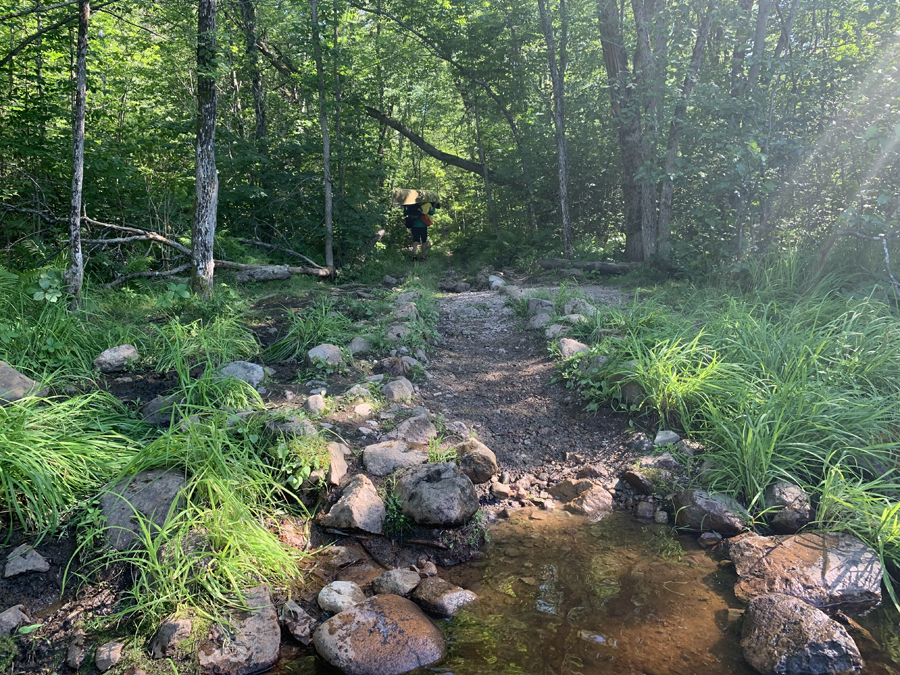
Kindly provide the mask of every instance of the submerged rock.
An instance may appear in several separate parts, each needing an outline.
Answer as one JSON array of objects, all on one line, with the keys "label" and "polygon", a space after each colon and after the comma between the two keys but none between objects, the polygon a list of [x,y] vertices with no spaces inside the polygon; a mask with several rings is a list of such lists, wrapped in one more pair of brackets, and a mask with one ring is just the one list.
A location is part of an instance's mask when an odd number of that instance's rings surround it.
[{"label": "submerged rock", "polygon": [[819,675],[852,673],[861,670],[862,661],[858,648],[844,628],[821,611],[793,597],[781,594],[770,594],[755,598],[750,603],[744,615],[741,645],[745,659],[762,675],[778,675],[795,673],[807,675]]},{"label": "submerged rock", "polygon": [[412,599],[424,609],[429,612],[446,617],[453,616],[464,606],[476,600],[478,596],[471,591],[459,587],[435,576],[422,580],[412,595]]},{"label": "submerged rock", "polygon": [[377,595],[334,616],[316,629],[313,639],[318,655],[332,666],[348,675],[401,675],[433,664],[441,660],[446,652],[446,642],[440,630],[413,602],[399,595]]},{"label": "submerged rock", "polygon": [[281,624],[287,629],[289,633],[303,645],[308,646],[312,643],[312,635],[319,622],[317,621],[304,610],[294,600],[287,600],[282,608],[281,617]]}]

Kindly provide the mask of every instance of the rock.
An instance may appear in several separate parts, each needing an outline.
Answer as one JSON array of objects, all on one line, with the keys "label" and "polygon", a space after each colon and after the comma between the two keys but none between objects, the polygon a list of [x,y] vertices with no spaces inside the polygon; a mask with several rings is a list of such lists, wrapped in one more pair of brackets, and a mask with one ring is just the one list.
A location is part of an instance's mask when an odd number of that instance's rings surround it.
[{"label": "rock", "polygon": [[634,470],[628,470],[623,475],[623,480],[640,494],[647,495],[653,494],[654,489],[653,482],[643,474]]},{"label": "rock", "polygon": [[400,424],[396,430],[396,435],[398,439],[407,443],[415,445],[427,445],[431,439],[438,437],[437,429],[427,416],[422,415],[409,418]]},{"label": "rock", "polygon": [[190,638],[193,626],[192,619],[166,619],[159,627],[150,644],[151,658],[156,659],[169,658],[174,656],[178,644]]},{"label": "rock", "polygon": [[257,282],[265,282],[277,280],[286,280],[291,278],[291,273],[287,265],[266,265],[238,271],[235,276],[235,280],[237,284]]},{"label": "rock", "polygon": [[263,367],[257,364],[245,361],[235,361],[221,368],[218,373],[218,377],[222,378],[233,377],[246,383],[255,388],[259,386],[263,381],[265,377],[265,371]]},{"label": "rock", "polygon": [[536,298],[530,298],[528,301],[528,312],[529,316],[535,316],[543,314],[551,315],[554,311],[554,304],[552,301]]},{"label": "rock", "polygon": [[353,410],[354,414],[365,417],[371,415],[374,409],[372,405],[367,403],[361,403],[363,404],[356,405]]},{"label": "rock", "polygon": [[569,502],[575,499],[584,493],[594,488],[595,484],[589,480],[582,480],[574,481],[570,479],[566,479],[552,486],[548,491],[551,496],[563,503]]},{"label": "rock", "polygon": [[363,460],[367,471],[376,476],[387,476],[400,469],[426,463],[428,458],[428,454],[412,448],[403,440],[392,440],[367,446],[363,451]]},{"label": "rock", "polygon": [[585,278],[585,274],[583,270],[577,269],[564,268],[557,270],[557,275],[564,278],[583,279]]},{"label": "rock", "polygon": [[178,411],[177,406],[183,403],[183,399],[179,399],[175,394],[168,396],[158,396],[153,399],[140,408],[140,414],[145,422],[153,426],[162,427],[169,427],[171,423],[180,421],[180,415]]},{"label": "rock", "polygon": [[431,665],[441,660],[446,652],[446,642],[440,630],[411,600],[395,595],[386,594],[376,596],[336,615],[324,623],[315,631],[313,641],[319,656],[333,667],[348,675],[399,675]]},{"label": "rock", "polygon": [[847,613],[863,612],[880,605],[883,570],[877,554],[857,537],[844,533],[806,533],[768,537],[746,536],[730,544],[729,553],[740,579],[735,586],[736,597],[745,601],[761,595],[780,593],[798,598],[813,606],[841,610]]},{"label": "rock", "polygon": [[601,486],[595,485],[594,487],[580,495],[570,502],[565,505],[565,510],[574,513],[595,517],[599,517],[612,510],[612,496],[609,491]]},{"label": "rock", "polygon": [[558,346],[563,359],[569,358],[579,353],[587,352],[589,348],[587,345],[572,339],[567,338],[559,339]]},{"label": "rock", "polygon": [[418,319],[419,317],[417,306],[412,302],[408,302],[398,305],[391,314],[392,319],[400,321],[410,321]]},{"label": "rock", "polygon": [[352,355],[365,354],[371,351],[373,347],[373,343],[367,337],[354,337],[349,344],[348,350]]},{"label": "rock", "polygon": [[491,485],[491,492],[494,497],[499,500],[509,499],[511,495],[511,489],[508,485],[500,483],[495,483]]},{"label": "rock", "polygon": [[357,475],[349,482],[340,499],[321,520],[321,526],[345,529],[357,529],[376,534],[381,534],[386,513],[384,505],[371,481],[365,475]]},{"label": "rock", "polygon": [[326,478],[327,482],[334,486],[339,485],[348,472],[348,465],[345,457],[351,454],[350,449],[345,445],[335,442],[330,442],[325,445],[329,453],[329,467]]},{"label": "rock", "polygon": [[539,314],[531,317],[526,324],[526,330],[535,330],[540,329],[551,323],[552,319],[550,314]]},{"label": "rock", "polygon": [[412,383],[405,378],[401,377],[382,386],[381,391],[387,401],[402,402],[411,400],[414,394]]},{"label": "rock", "polygon": [[7,555],[7,561],[4,572],[4,578],[8,578],[22,574],[32,572],[47,572],[50,568],[49,564],[34,548],[27,544],[22,544]]},{"label": "rock", "polygon": [[563,313],[567,315],[576,314],[580,314],[588,316],[593,316],[598,312],[597,308],[593,306],[590,302],[582,298],[572,298],[565,303]]},{"label": "rock", "polygon": [[488,277],[488,283],[490,290],[499,290],[507,285],[506,281],[502,278],[493,274]]},{"label": "rock", "polygon": [[544,331],[545,336],[548,340],[552,340],[568,333],[569,327],[562,324],[554,323],[547,327]]},{"label": "rock", "polygon": [[244,592],[247,611],[234,612],[229,625],[216,624],[205,643],[201,645],[198,651],[200,670],[203,675],[249,675],[262,672],[274,665],[278,658],[280,650],[281,631],[268,587],[262,585]]},{"label": "rock", "polygon": [[801,673],[808,675],[820,675],[859,672],[863,664],[857,647],[844,628],[821,611],[795,598],[780,594],[770,594],[758,597],[751,601],[744,615],[741,644],[744,657],[760,674],[767,675]]},{"label": "rock", "polygon": [[108,642],[97,648],[95,655],[95,664],[100,672],[104,672],[117,664],[122,659],[122,652],[125,646],[124,642],[115,640]]},{"label": "rock", "polygon": [[312,642],[312,635],[319,622],[317,621],[304,610],[294,600],[287,600],[282,608],[281,617],[281,622],[288,630],[292,636],[305,646],[309,646]]},{"label": "rock", "polygon": [[688,489],[676,494],[674,502],[676,514],[676,526],[690,530],[718,532],[725,535],[736,535],[745,529],[750,519],[749,514],[732,497],[722,494],[711,494],[701,489]]},{"label": "rock", "polygon": [[588,321],[588,318],[582,314],[568,314],[561,317],[561,320],[565,321],[569,323],[574,324],[582,323]]},{"label": "rock", "polygon": [[335,581],[322,588],[317,597],[317,603],[322,610],[329,613],[336,614],[352,606],[360,603],[366,600],[366,595],[356,583],[349,581]]},{"label": "rock", "polygon": [[80,628],[74,631],[73,637],[68,646],[66,658],[66,664],[73,670],[79,670],[86,658],[87,654],[85,634]]},{"label": "rock", "polygon": [[406,325],[400,324],[393,324],[388,329],[386,333],[386,339],[390,341],[397,341],[401,340],[409,335],[411,331]]},{"label": "rock", "polygon": [[697,541],[700,546],[707,549],[714,548],[724,541],[722,535],[716,532],[704,532],[699,536]]},{"label": "rock", "polygon": [[770,521],[771,528],[778,534],[794,534],[811,521],[811,513],[808,496],[802,488],[785,481],[777,481],[767,487],[765,494],[765,505],[767,510],[774,510],[775,512]]},{"label": "rock", "polygon": [[25,606],[20,604],[7,609],[0,614],[0,637],[5,637],[10,635],[21,626],[29,624],[30,620],[29,616],[25,612]]},{"label": "rock", "polygon": [[419,606],[431,613],[447,617],[454,616],[460,608],[476,600],[478,595],[470,591],[463,589],[435,576],[423,580],[414,591],[412,598]]},{"label": "rock", "polygon": [[657,510],[654,515],[654,522],[658,524],[664,524],[662,525],[668,524],[668,513],[663,510]]},{"label": "rock", "polygon": [[310,421],[296,416],[288,416],[283,419],[273,419],[267,420],[265,425],[267,430],[271,433],[276,435],[288,437],[300,437],[317,435],[316,429]]},{"label": "rock", "polygon": [[340,348],[332,344],[325,343],[317,346],[311,349],[307,352],[307,363],[313,367],[320,363],[324,363],[330,366],[339,365],[343,363],[343,356]]},{"label": "rock", "polygon": [[135,347],[129,344],[125,344],[106,349],[93,360],[93,367],[103,373],[112,373],[124,371],[130,366],[139,360],[139,355]]},{"label": "rock", "polygon": [[452,291],[456,293],[463,293],[469,291],[471,287],[470,284],[463,281],[460,281],[453,285]]},{"label": "rock", "polygon": [[149,522],[152,530],[163,526],[174,503],[182,501],[182,490],[185,485],[184,475],[179,471],[167,469],[153,469],[141,472],[110,487],[103,494],[100,500],[100,506],[107,525],[106,535],[110,545],[122,552],[138,542],[141,531],[140,525],[136,522],[135,515],[139,514]]},{"label": "rock", "polygon": [[40,390],[40,384],[20,373],[9,365],[4,361],[0,360],[0,404],[8,404],[30,395],[45,396],[48,390]]},{"label": "rock", "polygon": [[656,435],[654,441],[654,445],[658,447],[660,446],[673,445],[677,443],[681,440],[680,436],[675,432],[668,430],[661,430]]},{"label": "rock", "polygon": [[646,520],[653,520],[655,516],[655,506],[649,502],[645,501],[641,501],[637,503],[634,513],[636,518]]},{"label": "rock", "polygon": [[422,368],[422,365],[417,359],[410,356],[402,356],[400,359],[402,364],[404,364],[404,371],[409,372],[413,368]]},{"label": "rock", "polygon": [[371,398],[372,394],[368,387],[360,384],[354,385],[344,392],[343,397],[350,400],[355,400],[361,398]]},{"label": "rock", "polygon": [[399,475],[396,485],[396,491],[401,503],[401,510],[419,525],[456,526],[464,524],[479,509],[479,500],[473,484],[469,478],[459,473],[452,463],[433,463],[406,469]]},{"label": "rock", "polygon": [[327,407],[325,397],[320,394],[315,394],[307,398],[307,399],[304,403],[304,408],[314,415],[320,415],[324,413]]},{"label": "rock", "polygon": [[662,454],[643,457],[639,460],[639,464],[642,469],[653,469],[667,471],[679,471],[682,467],[670,453],[662,453]]},{"label": "rock", "polygon": [[470,438],[453,446],[459,459],[459,467],[462,473],[468,477],[475,484],[482,484],[488,482],[499,470],[496,455],[485,444],[474,438]]},{"label": "rock", "polygon": [[389,275],[385,275],[382,281],[383,285],[390,286],[395,286],[399,283],[398,279],[394,277]]},{"label": "rock", "polygon": [[384,374],[376,374],[374,375],[370,375],[365,378],[367,382],[381,382],[384,378]]},{"label": "rock", "polygon": [[412,301],[420,298],[420,293],[415,291],[411,291],[397,295],[394,299],[394,303],[399,306],[409,303]]},{"label": "rock", "polygon": [[372,582],[372,588],[375,594],[391,594],[405,596],[412,592],[419,584],[421,579],[418,573],[412,570],[400,569],[395,569],[386,572],[381,575]]}]

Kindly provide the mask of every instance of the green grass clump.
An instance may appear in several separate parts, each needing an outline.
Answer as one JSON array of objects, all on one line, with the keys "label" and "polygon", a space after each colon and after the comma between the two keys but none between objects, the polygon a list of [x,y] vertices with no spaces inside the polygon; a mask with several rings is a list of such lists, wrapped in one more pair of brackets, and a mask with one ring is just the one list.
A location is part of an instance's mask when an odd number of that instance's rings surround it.
[{"label": "green grass clump", "polygon": [[329,300],[324,300],[310,307],[288,314],[289,326],[287,334],[267,348],[263,354],[266,359],[273,362],[302,359],[311,348],[326,343],[343,346],[349,342],[353,335],[353,325],[347,317],[335,309],[334,303]]},{"label": "green grass clump", "polygon": [[215,366],[220,366],[231,361],[249,358],[258,352],[259,347],[254,336],[242,323],[237,315],[224,315],[215,317],[208,321],[198,319],[185,325],[177,316],[161,327],[156,328],[158,335],[156,343],[156,367],[161,373],[175,368],[180,361],[196,362],[204,360]]},{"label": "green grass clump", "polygon": [[123,468],[135,454],[135,443],[122,432],[142,435],[144,426],[128,419],[119,402],[103,391],[60,401],[27,398],[0,408],[0,520],[20,527],[27,532],[46,532],[55,528],[80,501],[94,494]]}]

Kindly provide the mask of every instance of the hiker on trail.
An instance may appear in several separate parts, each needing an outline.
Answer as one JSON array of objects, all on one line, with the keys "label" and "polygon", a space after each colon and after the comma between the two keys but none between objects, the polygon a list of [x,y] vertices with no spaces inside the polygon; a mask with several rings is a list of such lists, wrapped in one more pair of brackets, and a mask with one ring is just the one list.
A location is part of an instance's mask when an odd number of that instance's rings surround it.
[{"label": "hiker on trail", "polygon": [[427,229],[432,223],[430,216],[434,214],[437,204],[433,205],[427,202],[418,206],[418,214],[413,214],[414,217],[409,225],[413,240],[413,257],[414,261],[418,261],[418,244],[422,243],[422,255],[421,259],[424,263],[426,256],[428,243],[427,238]]}]

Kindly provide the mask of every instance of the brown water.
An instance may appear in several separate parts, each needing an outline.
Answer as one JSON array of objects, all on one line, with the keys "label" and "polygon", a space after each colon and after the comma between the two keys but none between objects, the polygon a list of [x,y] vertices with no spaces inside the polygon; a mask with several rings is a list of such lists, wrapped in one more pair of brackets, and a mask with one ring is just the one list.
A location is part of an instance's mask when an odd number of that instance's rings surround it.
[{"label": "brown water", "polygon": [[[523,516],[498,523],[490,529],[490,544],[481,560],[441,571],[443,578],[479,593],[479,600],[453,619],[439,622],[451,645],[446,659],[430,671],[445,675],[749,675],[754,672],[741,657],[738,612],[744,607],[731,592],[736,578],[732,566],[698,547],[692,537],[675,537],[669,526],[639,523],[617,512],[596,523],[569,514],[522,511]],[[865,673],[900,675],[900,642],[896,619],[882,609],[861,620],[879,644],[859,644],[867,664]],[[284,671],[296,675],[324,672],[313,658],[298,660]]]}]

